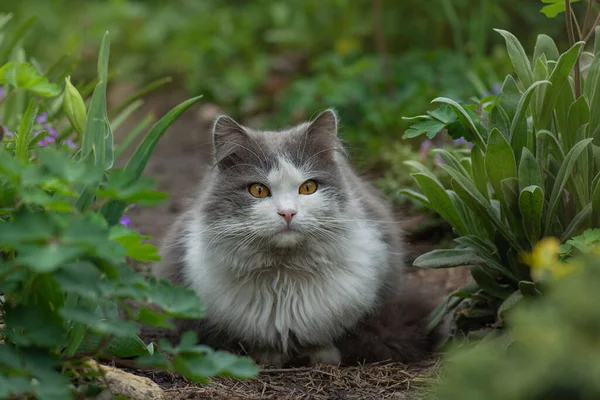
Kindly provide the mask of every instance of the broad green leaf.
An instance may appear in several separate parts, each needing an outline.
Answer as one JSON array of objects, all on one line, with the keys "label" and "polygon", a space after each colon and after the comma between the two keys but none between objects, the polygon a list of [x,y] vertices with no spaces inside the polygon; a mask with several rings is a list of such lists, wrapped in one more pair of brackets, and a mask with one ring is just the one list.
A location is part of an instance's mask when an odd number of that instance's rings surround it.
[{"label": "broad green leaf", "polygon": [[561,236],[560,241],[563,242],[575,236],[580,234],[587,228],[595,225],[590,225],[590,219],[593,213],[593,209],[592,202],[586,206],[571,220],[570,224],[566,227],[564,232]]},{"label": "broad green leaf", "polygon": [[[182,103],[174,108],[156,123],[138,146],[125,168],[127,172],[132,174],[133,177],[140,177],[156,145],[164,133],[173,122],[186,110],[202,98],[202,96],[197,96]],[[101,213],[104,215],[111,225],[117,224],[125,209],[126,205],[123,201],[112,201],[102,206]]]},{"label": "broad green leaf", "polygon": [[423,268],[450,268],[459,266],[463,266],[480,264],[484,261],[471,249],[465,248],[456,248],[454,249],[440,249],[431,251],[418,257],[415,260],[413,264],[418,267]]},{"label": "broad green leaf", "polygon": [[404,139],[408,139],[420,136],[420,135],[425,134],[430,139],[436,136],[446,125],[436,120],[422,120],[410,126],[410,128],[406,130],[402,137]]},{"label": "broad green leaf", "polygon": [[[148,350],[145,343],[135,334],[129,336],[117,337],[111,340],[105,348],[104,353],[110,356],[120,358],[126,358],[140,356],[148,354]],[[88,334],[82,342],[80,346],[77,350],[77,353],[83,353],[92,352],[97,349],[104,338],[97,334]]]},{"label": "broad green leaf", "polygon": [[[509,127],[512,120],[513,120],[516,113],[517,107],[522,95],[517,83],[511,75],[507,75],[504,81],[502,86],[501,91],[502,98],[499,104],[506,113],[509,121]],[[509,130],[505,133],[508,134]]]},{"label": "broad green leaf", "polygon": [[[440,167],[450,174],[454,180],[453,187],[459,196],[468,204],[476,208],[478,212],[485,216],[492,222],[494,226],[506,239],[510,244],[513,247],[519,251],[523,251],[522,247],[515,236],[500,218],[497,212],[494,208],[481,193],[477,190],[472,181],[464,177],[450,166],[441,163]],[[460,187],[460,191],[456,190]]]},{"label": "broad green leaf", "polygon": [[535,283],[531,281],[520,281],[519,284],[519,289],[521,293],[522,293],[524,297],[528,296],[533,297],[540,296],[541,294],[537,288]]},{"label": "broad green leaf", "polygon": [[532,185],[542,187],[542,178],[540,169],[538,164],[533,154],[527,149],[523,149],[520,160],[518,173],[519,185],[519,191],[521,191],[525,188]]},{"label": "broad green leaf", "polygon": [[29,157],[28,152],[32,129],[39,108],[35,100],[31,100],[24,115],[23,116],[20,123],[16,140],[16,145],[15,154],[21,161],[27,161]]},{"label": "broad green leaf", "polygon": [[[541,11],[546,17],[551,18],[555,18],[557,15],[566,11],[566,6],[565,1],[561,0],[542,0],[546,3],[551,3],[541,8]],[[578,2],[581,0],[568,0],[572,3]]]},{"label": "broad green leaf", "polygon": [[485,166],[485,158],[483,153],[479,147],[476,146],[471,149],[471,158],[473,179],[476,187],[483,196],[487,199],[488,197],[488,187],[487,185],[488,181]]},{"label": "broad green leaf", "polygon": [[[569,107],[568,116],[568,128],[566,133],[562,137],[563,150],[568,152],[577,141],[577,133],[581,127],[590,122],[590,111],[585,96],[581,96]],[[600,108],[596,111],[600,112]],[[598,106],[600,106],[599,102]]]},{"label": "broad green leaf", "polygon": [[522,226],[529,242],[533,246],[540,239],[542,228],[542,218],[544,206],[544,194],[540,186],[530,185],[521,190],[519,198],[519,208],[522,219]]},{"label": "broad green leaf", "polygon": [[515,177],[509,177],[501,181],[501,188],[505,204],[504,205],[507,219],[514,232],[519,236],[521,236],[519,213],[518,205],[519,197],[519,180]]},{"label": "broad green leaf", "polygon": [[571,150],[569,151],[561,165],[556,177],[550,197],[549,202],[548,211],[545,220],[544,236],[548,235],[552,226],[558,207],[561,196],[561,193],[566,183],[570,176],[575,163],[581,154],[587,147],[591,143],[592,139],[585,139],[575,144]]},{"label": "broad green leaf", "polygon": [[485,143],[481,134],[478,130],[474,122],[465,109],[459,104],[453,100],[443,97],[439,97],[432,100],[432,103],[439,103],[448,104],[454,111],[458,117],[458,118],[467,129],[472,137],[471,141],[482,148],[485,148]]},{"label": "broad green leaf", "polygon": [[534,62],[539,59],[544,54],[547,60],[552,60],[556,61],[560,56],[559,51],[554,41],[550,36],[543,34],[539,34],[535,45],[534,52],[533,60]]},{"label": "broad green leaf", "polygon": [[407,160],[409,161],[404,161],[403,164],[408,166],[412,168],[419,173],[423,174],[427,176],[431,179],[433,180],[441,186],[443,186],[442,184],[432,171],[425,166],[421,163],[417,161],[411,160]]},{"label": "broad green leaf", "polygon": [[41,273],[50,272],[62,266],[63,264],[73,260],[85,252],[85,248],[73,245],[50,244],[44,245],[20,245],[16,247],[20,254],[15,259],[16,264],[28,267],[32,271]]},{"label": "broad green leaf", "polygon": [[524,135],[525,133],[518,130],[519,125],[522,125],[525,120],[527,111],[531,98],[534,93],[535,89],[543,85],[550,84],[550,81],[545,80],[541,81],[535,82],[527,88],[520,100],[517,106],[514,118],[513,118],[510,129],[510,138],[511,143],[517,142],[521,143],[517,140],[515,138],[516,135]]},{"label": "broad green leaf", "polygon": [[[540,114],[538,120],[540,124],[538,128],[547,129],[550,125],[553,111],[563,87],[567,83],[569,75],[571,72],[578,58],[580,52],[585,42],[577,42],[567,51],[560,56],[555,67],[550,76],[549,80],[552,84],[547,89],[541,109],[539,110]],[[565,90],[569,88],[568,85]]]},{"label": "broad green leaf", "polygon": [[502,104],[499,104],[494,107],[490,113],[489,118],[490,118],[489,127],[497,129],[508,139],[510,134],[510,128],[511,122],[509,119],[507,112],[503,108]]},{"label": "broad green leaf", "polygon": [[[534,74],[534,82],[548,80],[549,74],[546,57],[543,53],[540,58],[535,61]],[[532,114],[535,118],[535,116],[539,115],[539,110],[543,103],[544,98],[546,93],[546,86],[541,86],[536,89],[534,95],[534,101],[532,105]],[[527,122],[526,120],[521,123],[527,126]]]},{"label": "broad green leaf", "polygon": [[81,148],[80,159],[83,159],[93,152],[95,165],[104,165],[105,170],[109,170],[114,165],[114,140],[112,130],[108,118],[106,104],[106,93],[108,74],[109,40],[107,31],[103,38],[99,54],[98,65],[98,77],[99,81],[94,90],[91,101],[89,105],[86,121],[85,130],[82,136],[82,144]]},{"label": "broad green leaf", "polygon": [[530,87],[533,81],[533,74],[531,64],[521,44],[513,34],[505,30],[497,29],[493,29],[502,35],[505,40],[508,53],[516,73],[524,88]]},{"label": "broad green leaf", "polygon": [[[464,166],[458,159],[458,158],[451,153],[446,150],[438,148],[439,149],[433,149],[431,153],[439,154],[445,163],[447,163],[463,174],[464,176],[469,177],[470,175],[468,171]],[[470,166],[468,169],[470,170]]]},{"label": "broad green leaf", "polygon": [[467,234],[467,230],[463,220],[460,216],[455,206],[442,186],[424,174],[419,173],[411,174],[427,198],[432,208],[456,229],[457,234],[462,235]]},{"label": "broad green leaf", "polygon": [[37,15],[29,18],[20,25],[11,35],[11,40],[8,45],[3,48],[0,54],[0,65],[8,62],[12,52],[16,48],[18,44],[24,37],[31,28],[37,19]]},{"label": "broad green leaf", "polygon": [[42,242],[50,240],[56,232],[56,226],[52,218],[44,213],[34,212],[24,208],[15,213],[11,223],[0,223],[0,245],[13,247],[21,243]]},{"label": "broad green leaf", "polygon": [[484,290],[491,295],[500,299],[504,299],[510,295],[514,290],[507,285],[499,283],[494,276],[483,268],[478,266],[470,268],[471,274],[476,283]]},{"label": "broad green leaf", "polygon": [[487,176],[490,184],[499,200],[504,201],[501,183],[504,179],[518,176],[514,155],[510,145],[501,133],[493,128],[488,139],[488,144],[485,156],[485,164]]},{"label": "broad green leaf", "polygon": [[428,114],[433,117],[437,120],[447,125],[448,124],[456,121],[457,117],[452,108],[446,105],[442,105],[442,106],[436,109],[431,111],[427,111]]},{"label": "broad green leaf", "polygon": [[[540,145],[540,139],[543,143],[543,147],[549,152],[547,154],[551,155],[560,162],[564,161],[565,155],[561,145],[556,136],[551,132],[547,130],[541,130],[537,132],[538,145]],[[545,161],[545,159],[537,159],[540,161]]]},{"label": "broad green leaf", "polygon": [[10,62],[0,67],[0,85],[7,83],[18,89],[26,90],[36,95],[44,97],[54,97],[59,95],[61,91],[60,86],[48,82],[48,80],[37,72],[33,66],[25,62]]},{"label": "broad green leaf", "polygon": [[404,195],[420,203],[429,208],[432,208],[430,203],[426,196],[413,190],[409,189],[402,189],[398,191],[399,196],[400,195]]},{"label": "broad green leaf", "polygon": [[522,300],[523,296],[520,290],[518,290],[513,292],[510,296],[508,296],[498,309],[497,317],[500,323],[503,323],[504,318],[504,314],[511,309]]}]

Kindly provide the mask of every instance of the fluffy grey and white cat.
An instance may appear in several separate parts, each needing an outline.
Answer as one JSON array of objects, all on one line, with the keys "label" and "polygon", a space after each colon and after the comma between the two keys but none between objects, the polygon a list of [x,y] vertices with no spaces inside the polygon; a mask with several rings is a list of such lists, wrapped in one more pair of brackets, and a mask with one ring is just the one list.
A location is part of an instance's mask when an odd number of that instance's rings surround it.
[{"label": "fluffy grey and white cat", "polygon": [[153,268],[154,275],[188,287],[196,291],[207,309],[207,317],[195,325],[201,341],[214,347],[235,350],[237,346],[244,349],[260,363],[279,366],[301,360],[334,364],[390,360],[414,361],[428,354],[436,343],[436,334],[426,334],[425,325],[430,306],[425,297],[406,285],[403,278],[400,235],[391,212],[372,186],[357,176],[350,166],[337,133],[337,117],[334,111],[327,110],[311,121],[284,131],[258,131],[242,126],[227,116],[220,116],[213,125],[214,167],[207,172],[195,201],[177,220],[169,230],[161,249],[162,261]]}]

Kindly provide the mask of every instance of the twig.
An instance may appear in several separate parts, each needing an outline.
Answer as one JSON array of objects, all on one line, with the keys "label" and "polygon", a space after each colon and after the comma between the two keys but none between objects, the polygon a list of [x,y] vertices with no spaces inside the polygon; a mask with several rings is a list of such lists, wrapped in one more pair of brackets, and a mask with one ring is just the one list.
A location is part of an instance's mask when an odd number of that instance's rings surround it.
[{"label": "twig", "polygon": [[311,371],[314,369],[311,367],[299,367],[297,368],[289,368],[269,369],[261,369],[260,372],[261,374],[266,373],[286,373]]},{"label": "twig", "polygon": [[582,31],[584,35],[586,31],[588,26],[589,18],[591,13],[593,0],[588,0],[588,4],[585,16],[584,26]]},{"label": "twig", "polygon": [[599,13],[590,30],[584,39],[585,42],[588,43],[586,42],[590,39],[594,32],[596,27],[600,22],[600,13]]}]

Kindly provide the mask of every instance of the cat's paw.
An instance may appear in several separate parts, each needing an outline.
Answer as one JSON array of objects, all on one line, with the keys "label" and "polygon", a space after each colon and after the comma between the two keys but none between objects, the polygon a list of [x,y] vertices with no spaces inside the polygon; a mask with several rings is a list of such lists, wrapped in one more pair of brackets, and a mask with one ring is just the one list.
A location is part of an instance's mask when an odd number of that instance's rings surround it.
[{"label": "cat's paw", "polygon": [[310,354],[310,360],[311,364],[315,364],[319,363],[323,364],[336,365],[340,364],[341,360],[341,354],[339,349],[334,346],[327,347],[321,348]]},{"label": "cat's paw", "polygon": [[283,366],[285,360],[281,353],[271,352],[259,352],[252,356],[260,365],[273,367],[280,368]]}]

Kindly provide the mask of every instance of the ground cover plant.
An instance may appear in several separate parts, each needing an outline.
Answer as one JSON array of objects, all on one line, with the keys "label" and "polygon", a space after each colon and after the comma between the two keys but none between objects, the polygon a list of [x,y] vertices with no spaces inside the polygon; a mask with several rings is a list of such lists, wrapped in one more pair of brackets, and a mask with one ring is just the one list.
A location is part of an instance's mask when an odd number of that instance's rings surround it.
[{"label": "ground cover plant", "polygon": [[[436,211],[452,226],[455,233],[457,246],[450,249],[438,249],[423,255],[415,260],[415,265],[425,268],[447,268],[469,264],[474,282],[451,294],[439,307],[432,321],[433,326],[445,313],[454,311],[457,331],[478,338],[501,326],[504,313],[522,298],[539,296],[544,290],[544,285],[533,278],[530,267],[521,256],[546,236],[556,236],[562,243],[590,228],[598,226],[600,215],[600,118],[597,109],[600,104],[599,76],[600,66],[600,30],[590,20],[594,19],[592,3],[587,8],[586,22],[578,24],[571,7],[554,0],[542,10],[552,17],[566,10],[567,29],[571,43],[569,48],[561,53],[552,38],[543,34],[539,35],[533,51],[528,54],[515,36],[508,31],[495,30],[505,39],[507,50],[514,68],[514,75],[507,75],[498,94],[463,102],[441,97],[432,100],[441,107],[418,117],[405,136],[425,135],[433,137],[443,130],[454,139],[462,138],[473,144],[471,151],[458,153],[440,149],[433,150],[444,160],[439,166],[449,177],[450,183],[443,184],[429,169],[414,161],[406,163],[414,170],[413,176],[422,192],[404,191]],[[585,43],[594,43],[588,49]]]},{"label": "ground cover plant", "polygon": [[[127,207],[155,205],[167,196],[154,190],[154,182],[143,176],[144,168],[156,144],[167,128],[201,97],[190,98],[173,109],[148,129],[149,120],[142,120],[121,143],[115,143],[112,131],[137,108],[137,94],[112,110],[107,110],[106,91],[108,82],[109,34],[104,35],[98,57],[96,79],[78,91],[64,71],[57,72],[31,61],[19,43],[29,26],[23,25],[18,36],[6,36],[0,45],[0,113],[2,120],[0,153],[0,397],[52,399],[82,398],[99,393],[103,389],[98,370],[90,366],[90,360],[132,359],[132,365],[144,365],[176,372],[195,382],[206,382],[210,376],[252,377],[259,371],[251,360],[197,345],[192,331],[183,335],[177,347],[164,340],[147,344],[138,337],[140,325],[168,327],[170,318],[200,318],[204,311],[194,292],[142,277],[129,265],[133,261],[158,260],[157,249],[146,242],[146,238],[128,227],[123,215]],[[123,168],[115,168],[115,160],[139,132],[145,135]],[[11,15],[0,15],[0,29],[10,22]],[[58,83],[49,76],[64,76]],[[80,95],[90,91],[91,96]]]}]

